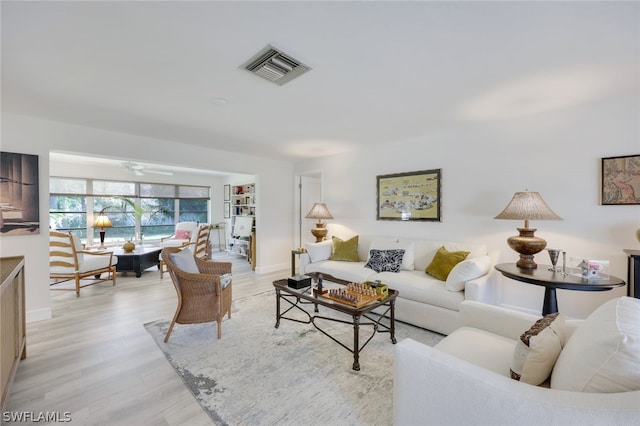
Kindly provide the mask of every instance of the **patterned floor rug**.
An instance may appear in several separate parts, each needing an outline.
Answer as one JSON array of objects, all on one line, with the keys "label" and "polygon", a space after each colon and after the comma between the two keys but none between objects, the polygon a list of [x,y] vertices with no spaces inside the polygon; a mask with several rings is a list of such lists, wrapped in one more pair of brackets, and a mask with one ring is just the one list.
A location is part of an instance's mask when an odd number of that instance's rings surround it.
[{"label": "patterned floor rug", "polygon": [[[168,321],[158,321],[146,324],[146,328],[177,372],[216,425],[390,425],[391,421],[394,347],[387,334],[377,334],[360,353],[360,371],[352,371],[353,355],[309,324],[282,320],[279,328],[275,328],[275,292],[269,292],[233,301],[232,318],[224,320],[221,340],[216,339],[216,324],[176,325],[168,343],[162,342],[168,327]],[[398,341],[408,337],[432,346],[442,339],[442,335],[401,323],[396,323],[396,337]],[[352,326],[327,321],[322,327],[348,346],[353,342]],[[321,313],[329,317],[329,310],[325,309]]]}]

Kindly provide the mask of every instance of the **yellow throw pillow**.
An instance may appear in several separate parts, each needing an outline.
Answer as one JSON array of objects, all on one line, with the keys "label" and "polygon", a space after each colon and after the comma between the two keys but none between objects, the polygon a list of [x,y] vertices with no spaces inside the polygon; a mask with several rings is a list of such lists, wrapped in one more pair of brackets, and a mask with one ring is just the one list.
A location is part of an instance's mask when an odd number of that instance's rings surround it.
[{"label": "yellow throw pillow", "polygon": [[470,252],[466,251],[458,251],[450,252],[443,246],[439,248],[430,264],[426,267],[426,272],[436,278],[442,281],[446,281],[447,278],[453,267],[464,260]]},{"label": "yellow throw pillow", "polygon": [[359,236],[357,235],[350,239],[345,241],[337,237],[333,236],[332,241],[333,248],[330,260],[358,262],[359,260],[357,249]]}]

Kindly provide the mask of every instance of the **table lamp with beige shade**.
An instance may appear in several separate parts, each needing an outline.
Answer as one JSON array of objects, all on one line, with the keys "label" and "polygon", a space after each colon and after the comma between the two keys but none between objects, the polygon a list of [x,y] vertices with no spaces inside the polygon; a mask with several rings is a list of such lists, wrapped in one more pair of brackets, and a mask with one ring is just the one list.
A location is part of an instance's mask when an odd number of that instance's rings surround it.
[{"label": "table lamp with beige shade", "polygon": [[556,213],[551,210],[538,192],[531,192],[527,190],[523,192],[517,192],[509,203],[501,213],[494,218],[499,219],[524,220],[524,228],[517,228],[519,232],[518,236],[509,237],[507,241],[509,246],[515,251],[520,254],[520,258],[516,264],[519,268],[526,269],[536,269],[537,265],[534,260],[534,256],[545,248],[547,243],[544,239],[534,236],[536,228],[529,228],[529,220],[563,220]]},{"label": "table lamp with beige shade", "polygon": [[95,227],[100,227],[100,232],[99,230],[100,238],[100,247],[104,247],[105,231],[104,227],[111,227],[112,225],[109,218],[108,218],[103,210],[99,214],[95,222]]},{"label": "table lamp with beige shade", "polygon": [[335,219],[329,211],[325,203],[314,203],[313,207],[305,217],[309,219],[316,219],[319,221],[315,224],[315,228],[311,228],[311,232],[316,238],[316,242],[322,242],[326,236],[328,231],[326,227],[326,223],[321,221],[324,219]]}]

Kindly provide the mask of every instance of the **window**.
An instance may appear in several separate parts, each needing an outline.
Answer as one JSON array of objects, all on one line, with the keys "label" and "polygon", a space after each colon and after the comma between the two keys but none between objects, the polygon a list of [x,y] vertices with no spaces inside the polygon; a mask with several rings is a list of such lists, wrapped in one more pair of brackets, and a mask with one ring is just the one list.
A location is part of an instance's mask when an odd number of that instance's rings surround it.
[{"label": "window", "polygon": [[[159,238],[173,234],[175,226],[175,200],[172,198],[144,198],[140,200],[142,211],[140,223],[142,234],[147,238]],[[207,223],[208,211],[205,219],[200,222]]]},{"label": "window", "polygon": [[[104,211],[113,226],[107,230],[107,235],[109,240],[136,240],[136,226],[134,206],[134,197],[129,198],[125,197],[109,197],[95,196],[93,199],[93,206],[94,216]],[[97,240],[100,229],[94,226],[93,231],[93,238]]]},{"label": "window", "polygon": [[205,187],[183,186],[178,187],[179,209],[179,221],[186,221],[207,222],[203,218],[208,217],[208,207],[210,196],[210,188]]},{"label": "window", "polygon": [[50,226],[55,229],[74,232],[89,244],[99,239],[100,228],[92,226],[98,214],[102,212],[108,216],[112,226],[106,230],[106,241],[111,242],[142,238],[156,240],[173,234],[176,221],[197,221],[206,224],[209,220],[209,200],[210,188],[206,187],[96,180],[90,179],[50,178]]},{"label": "window", "polygon": [[202,218],[206,217],[208,213],[208,200],[194,199],[180,199],[179,221],[193,221],[204,222]]},{"label": "window", "polygon": [[86,196],[80,196],[51,195],[49,204],[50,218],[50,228],[64,231],[72,231],[83,239],[86,238],[87,223],[86,206]]}]

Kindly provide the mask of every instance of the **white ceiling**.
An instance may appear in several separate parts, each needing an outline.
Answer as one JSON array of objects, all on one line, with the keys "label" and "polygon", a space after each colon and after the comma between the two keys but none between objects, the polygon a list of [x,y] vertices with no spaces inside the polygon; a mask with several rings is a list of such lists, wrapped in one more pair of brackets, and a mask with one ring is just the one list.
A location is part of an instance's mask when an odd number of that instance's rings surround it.
[{"label": "white ceiling", "polygon": [[[138,2],[22,2],[2,1],[2,110],[117,131],[293,161],[340,152],[362,146],[426,138],[451,128],[568,108],[575,105],[638,92],[640,61],[640,3],[636,2],[306,2],[233,2],[211,1],[189,2],[146,1]],[[242,70],[239,66],[268,44],[273,44],[310,66],[312,70],[281,87]]]}]

